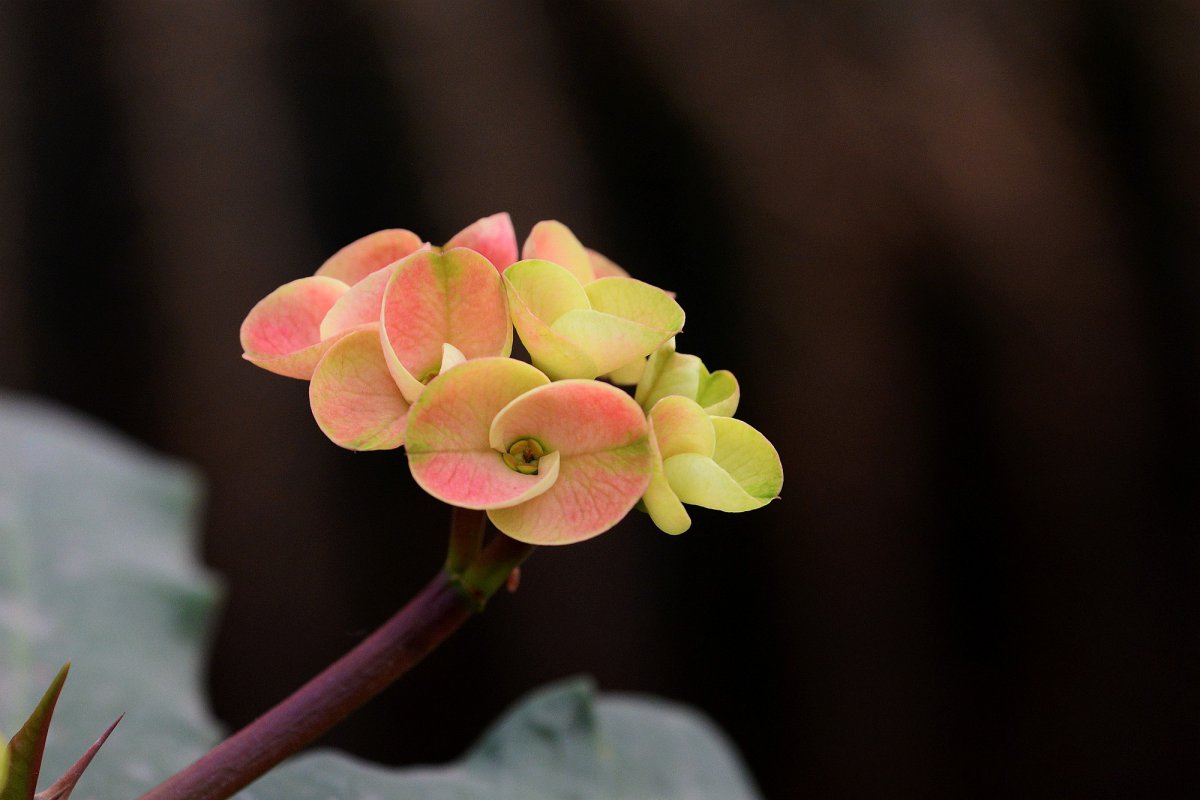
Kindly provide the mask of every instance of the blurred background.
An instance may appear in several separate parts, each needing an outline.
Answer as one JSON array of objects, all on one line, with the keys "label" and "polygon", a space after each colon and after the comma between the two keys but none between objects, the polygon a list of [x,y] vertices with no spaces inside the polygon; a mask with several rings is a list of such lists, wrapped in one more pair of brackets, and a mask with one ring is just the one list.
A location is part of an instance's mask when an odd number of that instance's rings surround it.
[{"label": "blurred background", "polygon": [[743,417],[778,445],[788,475],[781,500],[751,515],[696,512],[690,533],[668,538],[638,514],[590,543],[535,554],[517,595],[501,597],[442,650],[325,741],[392,764],[455,758],[504,707],[539,683],[586,671],[606,689],[657,693],[702,707],[734,738],[767,797],[1180,797],[1200,786],[1199,416],[1200,400],[1200,8],[1189,2],[723,2],[323,2],[83,0],[68,4],[0,2],[0,383],[70,404],[201,468],[209,481],[203,556],[228,584],[209,675],[214,711],[231,726],[247,722],[386,619],[441,564],[448,513],[412,483],[402,453],[349,454],[328,443],[308,415],[306,384],[261,372],[241,360],[236,331],[249,307],[278,284],[309,273],[344,243],[382,227],[407,227],[438,243],[481,215],[510,210],[522,238],[536,220],[554,217],[639,277],[677,292],[689,319],[678,346],[740,376]]}]

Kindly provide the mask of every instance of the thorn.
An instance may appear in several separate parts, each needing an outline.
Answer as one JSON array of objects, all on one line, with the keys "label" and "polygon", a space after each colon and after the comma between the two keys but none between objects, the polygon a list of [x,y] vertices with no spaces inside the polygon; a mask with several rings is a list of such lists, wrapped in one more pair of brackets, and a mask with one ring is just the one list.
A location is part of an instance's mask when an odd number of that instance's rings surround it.
[{"label": "thorn", "polygon": [[35,795],[33,800],[68,800],[76,785],[96,754],[119,723],[123,720],[124,714],[121,714],[75,764],[57,781],[51,786],[42,792]]}]

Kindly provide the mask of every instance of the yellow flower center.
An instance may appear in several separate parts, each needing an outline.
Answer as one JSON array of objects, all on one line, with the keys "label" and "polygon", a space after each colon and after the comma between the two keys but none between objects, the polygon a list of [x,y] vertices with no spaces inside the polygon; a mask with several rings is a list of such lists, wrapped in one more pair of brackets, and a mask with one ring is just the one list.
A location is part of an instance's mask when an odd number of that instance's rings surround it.
[{"label": "yellow flower center", "polygon": [[538,473],[538,465],[540,457],[545,455],[545,451],[539,442],[530,438],[515,441],[502,456],[504,463],[510,468],[522,474],[531,475]]}]

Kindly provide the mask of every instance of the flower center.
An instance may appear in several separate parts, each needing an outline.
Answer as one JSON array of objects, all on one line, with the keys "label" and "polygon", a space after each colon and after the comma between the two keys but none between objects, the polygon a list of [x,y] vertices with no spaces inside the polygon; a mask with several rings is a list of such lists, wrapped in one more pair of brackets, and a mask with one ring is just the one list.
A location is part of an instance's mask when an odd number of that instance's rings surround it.
[{"label": "flower center", "polygon": [[539,442],[530,438],[515,441],[502,456],[504,463],[510,468],[522,474],[531,475],[538,473],[538,465],[540,457],[545,455],[545,451]]}]

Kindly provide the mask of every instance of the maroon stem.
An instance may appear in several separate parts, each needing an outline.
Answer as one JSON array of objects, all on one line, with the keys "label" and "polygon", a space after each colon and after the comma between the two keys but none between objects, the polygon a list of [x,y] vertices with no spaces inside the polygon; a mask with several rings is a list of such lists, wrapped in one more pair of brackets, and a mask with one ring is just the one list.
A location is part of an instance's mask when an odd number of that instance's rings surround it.
[{"label": "maroon stem", "polygon": [[426,656],[485,604],[506,578],[535,548],[498,533],[470,564],[466,574],[442,572],[377,631],[282,702],[217,746],[190,766],[142,796],[139,800],[224,800],[293,755],[380,692]]}]

